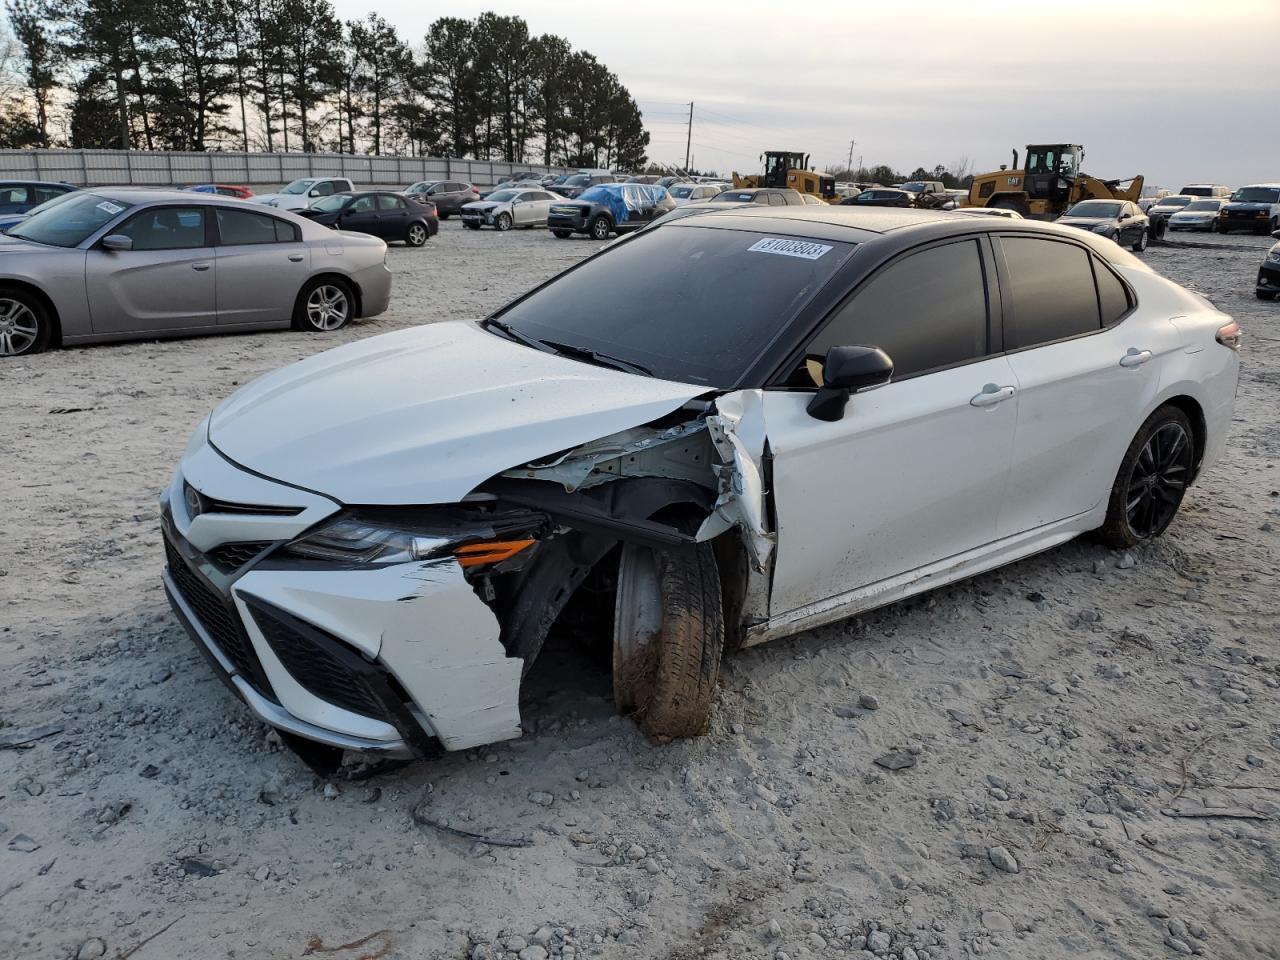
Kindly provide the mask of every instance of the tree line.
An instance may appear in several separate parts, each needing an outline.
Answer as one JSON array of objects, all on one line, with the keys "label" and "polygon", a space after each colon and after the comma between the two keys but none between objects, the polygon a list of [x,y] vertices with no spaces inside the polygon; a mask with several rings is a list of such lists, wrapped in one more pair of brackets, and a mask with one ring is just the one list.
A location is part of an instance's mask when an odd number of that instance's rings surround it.
[{"label": "tree line", "polygon": [[440,155],[573,166],[642,167],[649,140],[638,105],[616,75],[591,54],[552,34],[532,36],[523,18],[484,13],[473,19],[437,18],[420,43],[411,44],[380,14],[342,23],[327,0],[4,0],[12,37],[0,66],[9,72],[0,104],[0,146],[203,150],[328,151],[380,154]]}]

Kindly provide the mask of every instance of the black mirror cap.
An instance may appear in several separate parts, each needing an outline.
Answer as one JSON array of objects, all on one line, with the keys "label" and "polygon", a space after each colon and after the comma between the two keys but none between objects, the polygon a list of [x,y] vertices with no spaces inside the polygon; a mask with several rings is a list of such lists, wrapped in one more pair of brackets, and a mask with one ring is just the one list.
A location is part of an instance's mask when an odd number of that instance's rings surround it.
[{"label": "black mirror cap", "polygon": [[835,346],[828,351],[823,365],[823,384],[814,395],[806,409],[810,416],[823,421],[834,422],[842,419],[850,394],[859,390],[889,382],[893,372],[893,361],[882,349],[865,346]]}]

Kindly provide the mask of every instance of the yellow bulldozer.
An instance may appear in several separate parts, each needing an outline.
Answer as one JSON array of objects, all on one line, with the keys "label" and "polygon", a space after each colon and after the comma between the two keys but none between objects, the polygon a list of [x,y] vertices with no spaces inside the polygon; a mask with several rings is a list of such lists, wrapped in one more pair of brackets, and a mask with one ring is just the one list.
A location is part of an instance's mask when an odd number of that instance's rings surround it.
[{"label": "yellow bulldozer", "polygon": [[1123,180],[1100,180],[1080,171],[1085,152],[1082,146],[1073,144],[1027,145],[1024,166],[1019,167],[1017,150],[1013,150],[1013,165],[998,172],[974,175],[969,195],[969,205],[1013,209],[1025,217],[1054,220],[1073,204],[1086,199],[1116,199],[1136,202],[1141,195],[1144,179],[1141,175]]},{"label": "yellow bulldozer", "polygon": [[824,174],[819,174],[809,169],[809,155],[792,151],[766,151],[761,158],[764,164],[763,174],[740,176],[736,171],[732,175],[733,188],[740,189],[764,187],[791,188],[801,193],[814,195],[829,203],[839,203],[840,197],[836,194],[834,177]]}]

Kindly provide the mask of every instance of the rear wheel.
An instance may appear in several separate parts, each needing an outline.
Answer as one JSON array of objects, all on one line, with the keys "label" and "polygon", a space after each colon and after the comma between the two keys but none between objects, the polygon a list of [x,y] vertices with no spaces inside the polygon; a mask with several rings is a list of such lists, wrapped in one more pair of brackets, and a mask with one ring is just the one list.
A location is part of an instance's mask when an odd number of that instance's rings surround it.
[{"label": "rear wheel", "polygon": [[298,299],[293,321],[295,328],[320,332],[330,332],[342,328],[354,315],[354,298],[350,287],[343,281],[333,278],[320,278],[307,283]]},{"label": "rear wheel", "polygon": [[408,245],[414,247],[419,247],[423,245],[428,238],[428,229],[424,224],[418,223],[411,223],[407,231],[405,240]]},{"label": "rear wheel", "polygon": [[7,357],[20,356],[40,352],[47,348],[52,338],[52,325],[44,306],[32,295],[21,289],[0,288],[0,356]]},{"label": "rear wheel", "polygon": [[438,212],[438,219],[443,221],[448,220],[451,214],[446,212]]},{"label": "rear wheel", "polygon": [[611,228],[608,218],[603,215],[599,215],[591,222],[590,229],[590,234],[594,240],[602,241],[608,238]]},{"label": "rear wheel", "polygon": [[496,230],[504,232],[512,228],[512,220],[509,214],[505,213],[500,213],[495,219],[494,223]]},{"label": "rear wheel", "polygon": [[1144,226],[1141,231],[1138,240],[1134,242],[1131,249],[1135,252],[1144,252],[1148,245],[1149,233],[1148,227]]},{"label": "rear wheel", "polygon": [[714,703],[724,642],[723,601],[714,551],[709,544],[700,544],[690,550],[660,551],[626,544],[620,557],[614,624],[613,667],[614,698],[619,710],[632,713],[642,732],[660,742],[706,733]]},{"label": "rear wheel", "polygon": [[1255,292],[1257,299],[1267,301],[1275,301],[1277,297],[1276,293],[1269,291],[1265,291],[1260,289],[1256,289]]},{"label": "rear wheel", "polygon": [[1164,406],[1155,411],[1139,430],[1122,461],[1111,493],[1106,521],[1099,532],[1101,539],[1115,547],[1129,547],[1162,534],[1172,521],[1180,506],[1194,469],[1194,441],[1192,425],[1184,412],[1174,406]]}]

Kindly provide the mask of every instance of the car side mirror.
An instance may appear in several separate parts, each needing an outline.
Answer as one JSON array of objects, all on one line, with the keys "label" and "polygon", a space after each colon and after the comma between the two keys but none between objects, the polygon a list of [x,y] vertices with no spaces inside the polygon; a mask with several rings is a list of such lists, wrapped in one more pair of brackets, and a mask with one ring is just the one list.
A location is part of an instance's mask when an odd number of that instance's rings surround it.
[{"label": "car side mirror", "polygon": [[134,245],[133,238],[122,234],[114,234],[106,236],[102,239],[101,244],[102,248],[109,251],[116,252],[131,251]]},{"label": "car side mirror", "polygon": [[1273,231],[1271,235],[1273,238],[1280,239],[1280,230],[1275,230],[1277,231]]},{"label": "car side mirror", "polygon": [[849,396],[859,390],[888,383],[893,375],[893,361],[882,349],[870,346],[834,346],[828,351],[823,364],[823,383],[807,406],[807,413],[816,419],[832,422],[842,419]]},{"label": "car side mirror", "polygon": [[321,196],[321,192],[317,189],[313,189],[309,191],[308,196],[314,198]]}]

